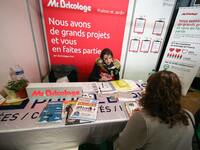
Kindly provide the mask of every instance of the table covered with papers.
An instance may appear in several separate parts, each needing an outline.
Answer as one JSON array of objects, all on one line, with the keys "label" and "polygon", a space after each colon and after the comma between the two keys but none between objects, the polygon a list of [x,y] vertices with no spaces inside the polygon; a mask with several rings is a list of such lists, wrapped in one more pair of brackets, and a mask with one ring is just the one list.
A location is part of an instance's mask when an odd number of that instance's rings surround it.
[{"label": "table covered with papers", "polygon": [[[68,98],[63,97],[59,98],[49,98],[44,96],[37,98],[32,97],[17,105],[7,106],[9,105],[0,106],[0,147],[5,150],[8,149],[31,150],[42,150],[46,149],[51,150],[58,150],[76,146],[86,142],[98,143],[119,133],[124,127],[130,115],[127,110],[125,103],[129,104],[130,101],[137,102],[141,97],[141,93],[144,89],[145,85],[144,83],[127,80],[117,80],[119,81],[103,82],[87,82],[65,83],[70,87],[81,87],[82,91],[81,96]],[[130,104],[131,108],[134,105]]]}]

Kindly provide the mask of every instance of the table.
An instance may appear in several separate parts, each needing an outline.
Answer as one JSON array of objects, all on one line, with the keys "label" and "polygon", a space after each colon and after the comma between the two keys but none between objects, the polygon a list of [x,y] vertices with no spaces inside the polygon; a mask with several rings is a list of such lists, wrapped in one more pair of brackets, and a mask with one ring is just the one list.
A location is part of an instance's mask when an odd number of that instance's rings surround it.
[{"label": "table", "polygon": [[[95,91],[89,90],[88,91],[88,87],[83,91],[83,95],[92,96],[96,97],[99,101],[99,106],[98,110],[97,119],[95,122],[82,124],[70,125],[65,125],[64,122],[56,123],[52,123],[42,124],[38,122],[39,115],[43,109],[46,105],[49,99],[43,99],[27,100],[27,104],[22,108],[18,109],[0,110],[0,146],[2,150],[14,150],[12,149],[21,150],[42,150],[46,149],[51,150],[60,150],[65,149],[76,146],[86,142],[96,143],[100,143],[105,139],[113,136],[117,134],[124,128],[127,121],[129,119],[122,101],[115,102],[111,102],[106,98],[114,94],[121,98],[132,98],[136,95],[140,93],[140,91],[132,91],[124,93],[117,92],[113,93],[95,93]],[[90,85],[95,83],[75,83],[85,87],[85,84]],[[90,86],[94,88],[94,85]],[[61,101],[63,99],[58,99]],[[96,86],[94,89],[96,90]]]}]

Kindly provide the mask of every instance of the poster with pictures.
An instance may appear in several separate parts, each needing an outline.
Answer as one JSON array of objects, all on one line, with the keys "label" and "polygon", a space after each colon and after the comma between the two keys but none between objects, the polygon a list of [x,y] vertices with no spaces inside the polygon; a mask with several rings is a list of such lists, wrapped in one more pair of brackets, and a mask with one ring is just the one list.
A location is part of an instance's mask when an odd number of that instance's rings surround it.
[{"label": "poster with pictures", "polygon": [[162,42],[158,40],[154,40],[156,41],[153,41],[151,48],[151,52],[154,53],[158,53],[160,50]]},{"label": "poster with pictures", "polygon": [[175,8],[176,0],[152,0],[154,1],[146,0],[140,0],[135,2],[134,11],[132,19],[132,22],[130,30],[130,35],[128,39],[127,53],[124,66],[122,66],[123,73],[123,77],[127,79],[137,80],[141,80],[146,81],[150,72],[156,68],[158,62],[168,29],[174,9]]},{"label": "poster with pictures", "polygon": [[162,34],[165,23],[164,21],[160,20],[156,21],[155,21],[152,34],[159,35],[161,35]]},{"label": "poster with pictures", "polygon": [[134,38],[135,39],[131,39],[129,50],[131,52],[138,52],[140,44],[140,39]]},{"label": "poster with pictures", "polygon": [[145,28],[146,20],[145,18],[136,18],[135,21],[134,28],[134,32],[137,33],[142,34],[143,33]]}]

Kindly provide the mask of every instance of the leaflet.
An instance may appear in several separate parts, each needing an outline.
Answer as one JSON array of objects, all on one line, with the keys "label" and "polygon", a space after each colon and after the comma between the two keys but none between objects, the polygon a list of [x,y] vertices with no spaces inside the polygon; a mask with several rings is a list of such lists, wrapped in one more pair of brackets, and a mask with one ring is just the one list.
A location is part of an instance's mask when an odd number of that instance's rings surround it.
[{"label": "leaflet", "polygon": [[93,100],[94,99],[90,100],[78,100],[78,101],[75,106],[73,110],[71,115],[68,117],[71,119],[76,119],[88,121],[95,121],[97,116],[98,107],[98,103],[97,100]]}]

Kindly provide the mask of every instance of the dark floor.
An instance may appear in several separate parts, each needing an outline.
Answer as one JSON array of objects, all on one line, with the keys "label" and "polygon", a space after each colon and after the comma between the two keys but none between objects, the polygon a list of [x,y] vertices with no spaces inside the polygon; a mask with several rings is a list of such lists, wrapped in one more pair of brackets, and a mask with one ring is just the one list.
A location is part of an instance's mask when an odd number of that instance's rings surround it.
[{"label": "dark floor", "polygon": [[182,99],[181,103],[183,107],[184,108],[189,109],[187,110],[191,111],[194,115],[196,112],[200,107],[200,92],[199,90],[191,89],[190,89],[187,94],[187,95],[182,97]]}]

